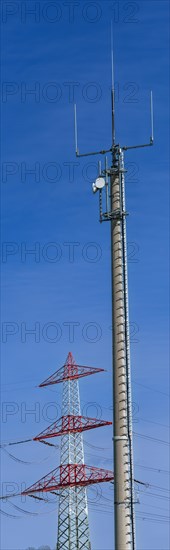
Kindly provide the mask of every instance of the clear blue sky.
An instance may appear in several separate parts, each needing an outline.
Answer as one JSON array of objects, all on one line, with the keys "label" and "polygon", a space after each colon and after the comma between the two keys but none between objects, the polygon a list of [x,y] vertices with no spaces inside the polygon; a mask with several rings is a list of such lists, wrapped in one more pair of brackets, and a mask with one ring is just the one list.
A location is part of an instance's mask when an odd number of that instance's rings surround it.
[{"label": "clear blue sky", "polygon": [[[71,3],[42,1],[36,3],[36,15],[28,12],[36,2],[1,2],[2,42],[2,242],[3,246],[2,267],[2,333],[2,440],[8,442],[32,437],[49,425],[60,412],[61,386],[51,389],[39,389],[35,386],[62,365],[70,349],[79,363],[107,368],[107,373],[81,381],[80,386],[83,414],[98,415],[110,420],[112,402],[111,385],[110,224],[98,224],[98,197],[92,195],[91,184],[95,177],[97,158],[75,160],[73,139],[73,87],[78,110],[80,148],[82,152],[111,146],[110,105],[110,20],[113,19],[116,96],[116,138],[123,145],[147,142],[150,136],[149,115],[149,92],[153,88],[154,104],[155,144],[153,148],[134,151],[126,153],[127,177],[128,241],[129,245],[129,276],[134,423],[134,431],[146,437],[134,436],[135,477],[152,485],[146,488],[137,487],[137,550],[168,550],[168,523],[163,521],[168,515],[168,447],[165,443],[169,434],[167,345],[168,337],[168,57],[168,1],[113,2],[109,1]],[[9,502],[1,504],[2,550],[25,550],[31,546],[37,549],[44,543],[54,550],[57,530],[57,504],[34,503],[31,498],[24,503],[18,499],[10,501],[26,512],[16,509]],[[6,449],[22,462],[17,462],[3,451],[2,458],[2,491],[21,489],[21,482],[30,485],[59,464],[59,451],[37,444],[30,443]],[[94,503],[96,492],[89,490],[89,510],[92,550],[113,550],[112,489],[103,485],[98,505]],[[112,468],[112,432],[107,428],[85,436],[85,455],[87,464]],[[24,255],[25,248],[32,250],[36,244],[36,255]],[[36,323],[36,334],[25,335],[25,329],[34,329]],[[36,174],[25,174],[25,168],[32,170],[36,164]],[[36,87],[36,93],[25,95],[25,91]],[[36,408],[37,416],[24,413]]]}]

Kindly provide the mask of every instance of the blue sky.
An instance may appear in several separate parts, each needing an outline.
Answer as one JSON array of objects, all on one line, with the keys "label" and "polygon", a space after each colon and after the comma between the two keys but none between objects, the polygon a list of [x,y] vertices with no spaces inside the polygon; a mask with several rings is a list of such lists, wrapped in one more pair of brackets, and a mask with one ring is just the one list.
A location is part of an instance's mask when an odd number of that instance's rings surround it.
[{"label": "blue sky", "polygon": [[[74,2],[74,19],[69,19],[69,7],[62,2],[37,2],[36,15],[26,13],[35,3],[31,0],[26,2],[2,2],[2,181],[1,186],[2,208],[2,395],[2,439],[7,442],[30,438],[48,426],[60,411],[62,387],[39,390],[36,385],[62,365],[70,348],[78,363],[104,367],[108,372],[80,381],[83,414],[111,419],[111,385],[110,226],[98,223],[98,197],[92,195],[91,185],[96,175],[98,158],[75,159],[74,148],[73,111],[72,87],[78,111],[79,146],[82,152],[111,146],[110,106],[110,19],[113,23],[116,92],[116,139],[123,145],[146,142],[150,136],[149,113],[149,93],[153,89],[155,138],[154,148],[126,152],[127,184],[129,278],[134,424],[134,432],[145,436],[134,436],[135,475],[137,479],[152,484],[142,492],[137,492],[137,550],[168,550],[168,534],[164,516],[168,516],[168,448],[167,444],[169,417],[167,348],[168,334],[168,113],[168,1],[111,2]],[[21,512],[8,503],[2,505],[2,550],[26,550],[29,546],[37,549],[43,544],[55,548],[57,524],[57,504],[22,503],[17,499],[13,503],[34,515]],[[17,458],[30,464],[15,461],[4,452],[2,456],[2,491],[6,491],[6,483],[14,483],[14,491],[22,482],[30,485],[59,464],[59,452],[30,443],[8,448]],[[111,486],[103,487],[98,505],[91,502],[96,496],[96,492],[89,491],[89,510],[92,550],[113,550],[113,526],[112,503],[102,498],[112,498]],[[85,455],[87,464],[112,468],[112,436],[110,427],[87,435],[85,439]],[[32,250],[36,245],[36,255],[24,255],[25,248]],[[33,169],[36,163],[36,174],[25,174],[25,168]],[[25,95],[25,90],[36,87],[36,94]],[[25,330],[36,328],[36,334],[25,335]],[[74,163],[74,177],[68,176]],[[24,412],[36,409],[36,416]],[[18,516],[13,518],[3,513]]]}]

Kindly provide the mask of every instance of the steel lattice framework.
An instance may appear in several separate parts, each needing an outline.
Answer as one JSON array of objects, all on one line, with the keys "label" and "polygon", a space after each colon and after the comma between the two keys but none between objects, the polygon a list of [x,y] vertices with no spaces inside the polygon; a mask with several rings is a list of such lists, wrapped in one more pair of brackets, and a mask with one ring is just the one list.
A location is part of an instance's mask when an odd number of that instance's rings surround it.
[{"label": "steel lattice framework", "polygon": [[34,496],[38,493],[45,493],[50,492],[55,494],[59,492],[58,527],[58,533],[56,550],[91,550],[88,515],[88,508],[86,488],[87,486],[101,482],[107,482],[113,480],[113,472],[106,470],[85,465],[82,432],[94,428],[112,424],[111,422],[81,416],[79,389],[79,384],[78,379],[88,375],[91,375],[103,371],[104,369],[95,368],[76,365],[71,352],[69,352],[65,365],[42,383],[39,385],[41,387],[56,383],[63,382],[62,409],[62,417],[51,425],[41,433],[34,437],[34,441],[42,441],[52,437],[61,436],[61,447],[60,466],[49,473],[29,488],[22,492],[23,495]]},{"label": "steel lattice framework", "polygon": [[[62,489],[60,493],[59,502],[58,529],[57,550],[77,550],[79,549],[90,550],[91,546],[90,541],[88,515],[88,509],[86,487],[75,487],[77,486],[66,489]],[[68,415],[81,416],[78,378],[73,378],[78,372],[78,368],[74,367],[74,362],[72,356],[68,355],[64,372],[65,379],[63,383],[62,416],[64,417]],[[82,434],[79,432],[69,432],[61,437],[61,457],[60,461],[62,466],[66,464],[75,464],[84,465],[84,456]]]}]

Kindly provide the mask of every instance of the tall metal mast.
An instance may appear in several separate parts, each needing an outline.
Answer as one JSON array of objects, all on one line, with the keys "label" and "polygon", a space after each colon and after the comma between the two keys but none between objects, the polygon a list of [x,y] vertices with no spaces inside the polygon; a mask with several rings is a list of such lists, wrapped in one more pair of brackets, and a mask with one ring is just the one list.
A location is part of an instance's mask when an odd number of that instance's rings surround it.
[{"label": "tall metal mast", "polygon": [[[75,105],[75,134],[76,156],[81,157],[90,155],[111,153],[112,163],[109,169],[106,156],[104,170],[101,169],[101,163],[99,163],[99,176],[93,184],[93,193],[99,192],[99,202],[100,222],[111,221],[111,265],[112,287],[112,352],[113,374],[113,424],[114,428],[113,435],[114,467],[114,504],[115,550],[135,550],[136,546],[135,535],[135,510],[134,487],[133,455],[132,422],[131,374],[130,355],[128,287],[126,228],[125,185],[124,150],[153,145],[153,114],[152,91],[151,95],[151,135],[149,143],[120,147],[115,140],[115,112],[114,87],[113,46],[111,50],[112,74],[111,103],[112,113],[112,144],[110,149],[101,151],[82,154],[79,153],[77,137],[77,114]],[[105,200],[106,208],[103,213],[103,193],[105,187]]]},{"label": "tall metal mast", "polygon": [[131,431],[132,418],[130,388],[131,387],[130,372],[129,341],[128,300],[127,275],[126,231],[125,204],[123,204],[124,194],[124,164],[123,153],[119,146],[115,146],[115,127],[114,104],[114,89],[112,85],[112,164],[110,178],[111,208],[111,262],[112,284],[112,346],[113,368],[113,392],[114,414],[114,431],[113,440],[115,480],[114,489],[115,536],[115,549],[118,550],[127,548],[135,550],[135,529],[134,506],[134,477],[133,473],[132,430]]}]

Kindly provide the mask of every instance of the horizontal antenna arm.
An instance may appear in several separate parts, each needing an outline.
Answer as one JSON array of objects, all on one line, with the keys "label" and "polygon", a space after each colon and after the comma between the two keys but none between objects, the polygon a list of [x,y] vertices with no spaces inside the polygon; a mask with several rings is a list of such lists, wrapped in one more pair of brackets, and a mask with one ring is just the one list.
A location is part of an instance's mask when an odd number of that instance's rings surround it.
[{"label": "horizontal antenna arm", "polygon": [[126,150],[124,151],[131,149],[141,148],[148,147],[153,145],[153,140],[150,140],[150,142],[146,144],[137,145],[131,146],[124,146],[123,145],[122,150]]},{"label": "horizontal antenna arm", "polygon": [[95,156],[93,155],[99,155],[99,154],[103,155],[107,153],[107,152],[111,152],[112,150],[112,148],[111,148],[107,150],[102,150],[97,152],[93,152],[81,154],[80,155],[78,151],[76,154],[76,156],[79,157],[91,156],[91,155]]}]

